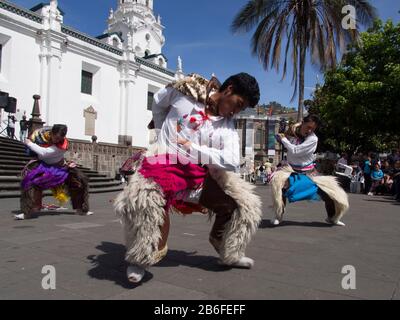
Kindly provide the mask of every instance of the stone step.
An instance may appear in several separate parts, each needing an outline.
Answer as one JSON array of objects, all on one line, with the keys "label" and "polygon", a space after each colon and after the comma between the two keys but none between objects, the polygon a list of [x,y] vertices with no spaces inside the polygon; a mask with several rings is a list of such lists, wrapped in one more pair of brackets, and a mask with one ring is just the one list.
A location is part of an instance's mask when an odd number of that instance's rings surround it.
[{"label": "stone step", "polygon": [[20,188],[20,183],[16,182],[14,183],[0,183],[0,192],[5,191],[10,191],[19,190]]},{"label": "stone step", "polygon": [[21,171],[24,167],[26,165],[0,165],[0,168],[3,170],[17,170]]},{"label": "stone step", "polygon": [[91,182],[107,182],[116,181],[112,178],[106,177],[102,177],[92,176],[94,177],[90,177],[89,180]]},{"label": "stone step", "polygon": [[122,191],[124,189],[125,185],[121,185],[117,187],[104,188],[94,189],[90,189],[90,193],[94,194],[103,193],[108,193]]},{"label": "stone step", "polygon": [[104,174],[90,173],[85,173],[86,176],[90,178],[94,177],[105,178],[109,178],[108,176]]},{"label": "stone step", "polygon": [[16,153],[23,153],[25,154],[27,149],[24,147],[12,145],[4,144],[0,144],[0,151],[12,151]]},{"label": "stone step", "polygon": [[25,166],[28,162],[29,161],[20,160],[6,159],[0,158],[0,167],[2,167],[4,165],[20,165]]},{"label": "stone step", "polygon": [[4,170],[0,168],[0,176],[19,176],[21,174],[21,170]]},{"label": "stone step", "polygon": [[14,146],[18,147],[25,148],[25,144],[19,141],[13,140],[0,140],[0,145]]},{"label": "stone step", "polygon": [[3,160],[10,160],[21,161],[25,161],[27,162],[35,158],[23,155],[5,155],[0,153],[0,159]]},{"label": "stone step", "polygon": [[0,183],[19,182],[18,183],[21,181],[21,177],[17,176],[0,176]]},{"label": "stone step", "polygon": [[16,155],[22,155],[22,156],[27,154],[26,149],[19,148],[13,147],[1,146],[0,144],[0,152],[11,152],[15,154]]},{"label": "stone step", "polygon": [[16,152],[8,150],[0,150],[0,158],[5,158],[2,156],[11,156],[15,158],[33,158],[24,153]]},{"label": "stone step", "polygon": [[90,189],[105,188],[121,186],[121,182],[117,180],[112,180],[114,181],[106,182],[89,182],[89,185]]},{"label": "stone step", "polygon": [[8,143],[18,145],[23,145],[23,142],[19,141],[20,140],[10,139],[6,137],[0,137],[0,143]]}]

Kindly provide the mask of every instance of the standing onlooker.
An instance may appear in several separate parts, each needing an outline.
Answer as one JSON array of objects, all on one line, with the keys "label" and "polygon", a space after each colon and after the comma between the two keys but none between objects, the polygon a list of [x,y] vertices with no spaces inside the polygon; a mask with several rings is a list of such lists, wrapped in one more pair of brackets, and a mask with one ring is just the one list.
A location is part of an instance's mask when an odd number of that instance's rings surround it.
[{"label": "standing onlooker", "polygon": [[272,171],[273,159],[269,159],[268,161],[264,163],[266,178],[264,184],[270,183],[269,182],[271,177]]},{"label": "standing onlooker", "polygon": [[28,125],[28,120],[27,122],[26,117],[25,114],[22,118],[22,120],[20,122],[20,140],[21,142],[25,142],[26,137],[27,139]]},{"label": "standing onlooker", "polygon": [[363,167],[362,167],[364,178],[364,187],[365,185],[364,192],[366,194],[368,194],[370,190],[371,186],[371,158],[368,156],[367,155],[364,159]]},{"label": "standing onlooker", "polygon": [[378,187],[384,183],[384,174],[380,167],[379,163],[375,163],[374,168],[371,172],[371,178],[372,184],[369,192],[368,195],[372,196]]},{"label": "standing onlooker", "polygon": [[260,179],[263,184],[265,184],[266,179],[266,175],[265,170],[266,170],[265,166],[261,163],[260,167],[259,168],[260,175]]},{"label": "standing onlooker", "polygon": [[14,115],[9,115],[8,117],[7,132],[7,136],[12,139],[14,139],[15,133],[15,124],[17,120],[16,119]]}]

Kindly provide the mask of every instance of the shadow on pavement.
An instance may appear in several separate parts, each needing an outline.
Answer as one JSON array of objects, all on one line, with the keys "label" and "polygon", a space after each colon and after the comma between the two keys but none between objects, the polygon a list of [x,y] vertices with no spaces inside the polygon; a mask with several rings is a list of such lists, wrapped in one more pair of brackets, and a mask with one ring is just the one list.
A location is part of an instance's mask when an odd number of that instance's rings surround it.
[{"label": "shadow on pavement", "polygon": [[126,289],[132,289],[142,285],[142,284],[147,282],[153,278],[153,274],[147,271],[141,283],[137,284],[130,283],[127,279],[126,274],[127,264],[124,259],[125,257],[125,246],[119,244],[108,242],[103,242],[95,248],[104,252],[104,254],[87,256],[87,259],[92,263],[93,267],[88,273],[89,276],[96,279],[113,281],[116,284]]},{"label": "shadow on pavement", "polygon": [[178,250],[169,250],[167,256],[160,262],[153,267],[172,267],[185,266],[193,268],[196,268],[208,271],[219,272],[229,271],[232,268],[218,264],[219,258],[212,256],[197,255],[197,251],[189,252]]},{"label": "shadow on pavement", "polygon": [[[131,283],[127,280],[126,273],[127,264],[125,261],[125,245],[108,242],[103,242],[95,248],[102,251],[105,254],[91,255],[86,258],[93,264],[93,268],[88,273],[89,276],[96,279],[113,281],[116,284],[124,288],[129,289],[135,288],[149,281],[153,278],[153,274],[147,271],[142,283],[137,285]],[[152,268],[172,267],[185,266],[202,269],[207,271],[220,272],[227,271],[231,269],[230,267],[218,265],[218,257],[198,255],[195,252],[189,252],[178,250],[169,250],[167,256]]]},{"label": "shadow on pavement", "polygon": [[283,221],[280,225],[276,226],[272,224],[270,220],[263,219],[259,227],[261,229],[276,228],[290,226],[306,227],[323,228],[332,228],[333,226],[329,224],[321,222],[303,222],[287,221]]}]

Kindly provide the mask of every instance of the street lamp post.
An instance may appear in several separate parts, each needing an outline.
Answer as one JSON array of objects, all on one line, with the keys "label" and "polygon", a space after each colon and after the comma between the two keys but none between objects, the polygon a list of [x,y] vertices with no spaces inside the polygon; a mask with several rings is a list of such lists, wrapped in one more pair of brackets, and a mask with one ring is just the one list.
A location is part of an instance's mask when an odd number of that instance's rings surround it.
[{"label": "street lamp post", "polygon": [[[287,123],[286,119],[282,118],[279,123],[279,132],[280,134],[284,134],[286,131]],[[281,146],[281,159],[283,162],[284,158],[284,147],[282,143],[280,144]]]}]

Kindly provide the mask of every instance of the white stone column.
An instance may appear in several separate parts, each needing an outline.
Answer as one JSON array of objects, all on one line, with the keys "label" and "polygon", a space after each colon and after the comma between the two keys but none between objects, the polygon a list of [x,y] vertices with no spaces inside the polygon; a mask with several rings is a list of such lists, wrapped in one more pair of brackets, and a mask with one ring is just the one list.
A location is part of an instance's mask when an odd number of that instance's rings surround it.
[{"label": "white stone column", "polygon": [[129,79],[126,79],[124,83],[125,89],[125,103],[124,107],[125,111],[125,116],[123,124],[124,131],[123,135],[128,136],[128,130],[130,111],[129,113],[130,93],[130,86]]},{"label": "white stone column", "polygon": [[135,87],[136,81],[136,72],[133,70],[129,70],[129,73],[126,79],[125,86],[126,84],[125,91],[126,89],[125,94],[126,94],[125,99],[125,114],[126,116],[124,120],[125,120],[124,126],[126,130],[124,134],[127,136],[132,136],[132,130],[133,129],[128,126],[132,125],[131,121],[134,116],[135,97],[134,94]]},{"label": "white stone column", "polygon": [[120,79],[119,83],[120,87],[120,96],[119,115],[119,125],[118,134],[122,136],[124,133],[123,122],[125,118],[125,111],[124,107],[125,105],[125,81],[124,79]]},{"label": "white stone column", "polygon": [[65,110],[59,110],[59,95],[61,76],[61,55],[59,51],[53,49],[53,52],[49,56],[48,78],[47,107],[47,112],[45,120],[48,125],[53,125],[57,122],[63,121],[60,118],[60,113],[67,111]]},{"label": "white stone column", "polygon": [[40,88],[42,117],[46,124],[47,125],[52,125],[55,119],[55,115],[58,111],[58,99],[62,57],[61,50],[61,44],[63,40],[62,36],[60,36],[61,26],[63,19],[58,9],[58,0],[50,0],[49,5],[42,12],[43,19],[42,30],[37,31],[40,45],[40,52],[39,56],[40,60]]},{"label": "white stone column", "polygon": [[40,44],[40,52],[39,56],[40,62],[40,89],[41,103],[41,107],[42,119],[47,122],[47,116],[48,112],[47,108],[48,92],[48,67],[49,63],[48,50],[46,43],[46,39],[45,35],[40,35],[41,39]]}]

